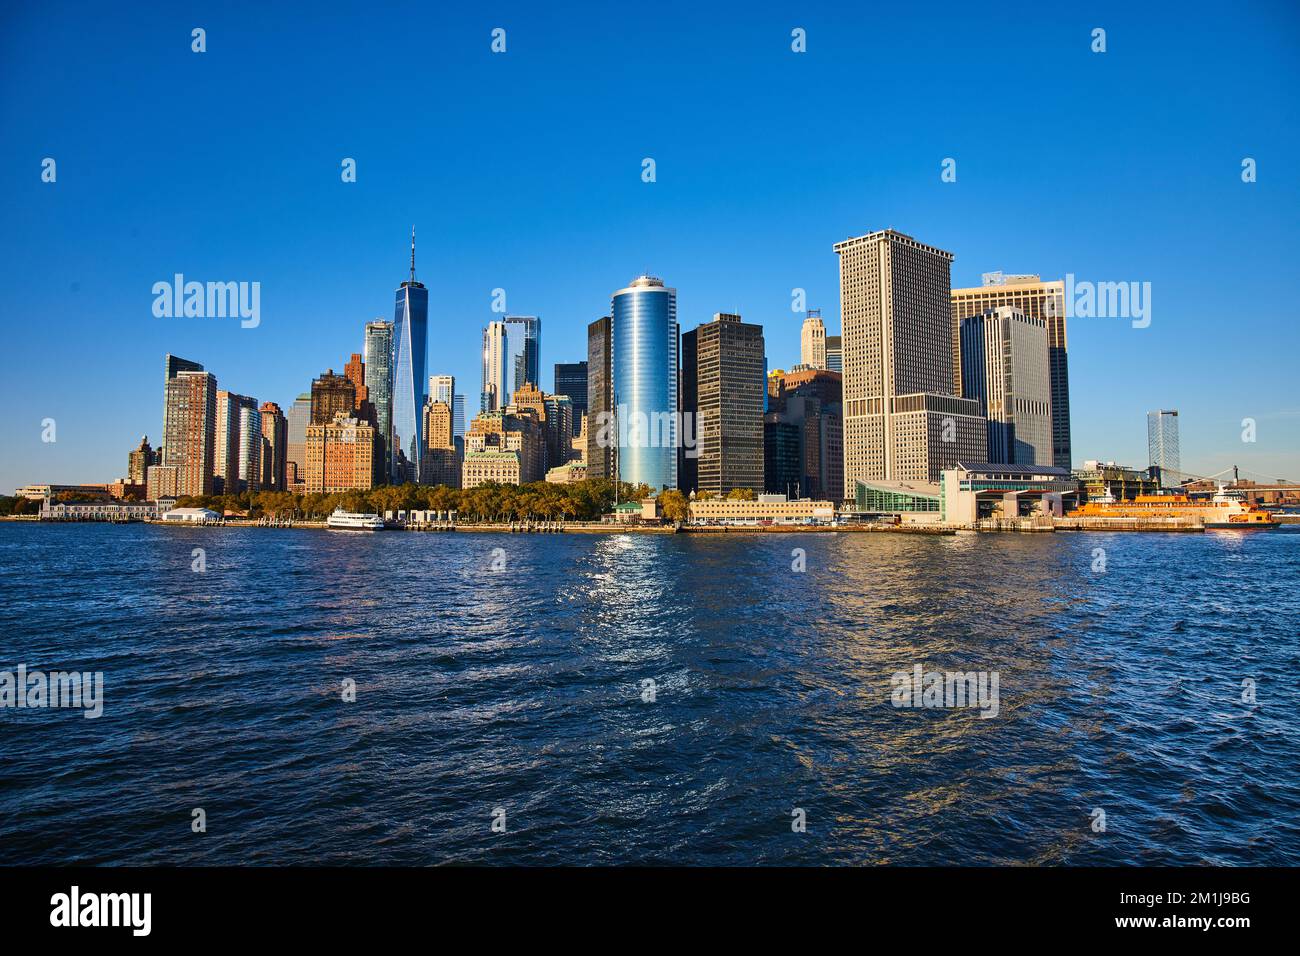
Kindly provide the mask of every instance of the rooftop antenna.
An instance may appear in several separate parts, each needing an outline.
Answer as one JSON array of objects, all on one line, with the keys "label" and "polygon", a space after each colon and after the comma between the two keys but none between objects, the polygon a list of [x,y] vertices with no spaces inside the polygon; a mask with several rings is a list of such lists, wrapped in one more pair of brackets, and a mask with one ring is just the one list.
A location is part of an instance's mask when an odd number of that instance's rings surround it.
[{"label": "rooftop antenna", "polygon": [[411,281],[415,282],[415,228],[413,224],[412,228],[411,239],[411,258],[410,273]]}]

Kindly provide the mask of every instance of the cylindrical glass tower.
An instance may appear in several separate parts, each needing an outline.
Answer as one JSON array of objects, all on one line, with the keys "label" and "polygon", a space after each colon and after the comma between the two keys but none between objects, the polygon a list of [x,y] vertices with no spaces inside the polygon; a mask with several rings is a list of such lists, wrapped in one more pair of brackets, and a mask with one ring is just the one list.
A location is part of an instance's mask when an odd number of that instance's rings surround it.
[{"label": "cylindrical glass tower", "polygon": [[678,325],[676,317],[676,290],[665,286],[661,279],[643,275],[611,297],[611,363],[614,406],[618,426],[617,471],[620,481],[646,484],[654,491],[677,487],[678,403]]}]

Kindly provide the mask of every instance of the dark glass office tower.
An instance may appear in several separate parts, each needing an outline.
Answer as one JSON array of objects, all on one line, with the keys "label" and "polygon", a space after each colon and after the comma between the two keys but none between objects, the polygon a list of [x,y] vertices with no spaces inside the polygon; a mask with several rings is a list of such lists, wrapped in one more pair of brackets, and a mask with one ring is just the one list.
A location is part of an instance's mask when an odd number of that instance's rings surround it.
[{"label": "dark glass office tower", "polygon": [[572,363],[556,363],[554,367],[554,393],[560,395],[567,395],[572,402],[575,435],[578,431],[581,417],[587,414],[588,406],[588,361]]},{"label": "dark glass office tower", "polygon": [[588,324],[588,424],[587,447],[588,476],[592,478],[613,478],[613,396],[611,354],[611,316],[606,316]]},{"label": "dark glass office tower", "polygon": [[363,350],[365,367],[364,378],[369,400],[374,405],[376,416],[376,459],[383,464],[379,469],[386,480],[390,468],[390,437],[392,421],[393,322],[375,321],[366,324]]},{"label": "dark glass office tower", "polygon": [[401,283],[396,293],[393,352],[394,356],[392,404],[392,434],[391,467],[392,480],[398,483],[409,481],[420,483],[424,444],[423,415],[427,389],[427,349],[428,293],[426,287],[415,279],[415,237],[412,229],[410,279]]}]

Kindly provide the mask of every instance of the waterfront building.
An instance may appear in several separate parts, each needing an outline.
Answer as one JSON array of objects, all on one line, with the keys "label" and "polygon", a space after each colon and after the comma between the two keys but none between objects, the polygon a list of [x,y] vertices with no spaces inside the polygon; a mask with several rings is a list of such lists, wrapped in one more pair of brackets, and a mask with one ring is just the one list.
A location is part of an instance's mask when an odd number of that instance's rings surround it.
[{"label": "waterfront building", "polygon": [[843,359],[842,336],[826,336],[826,370],[843,373]]},{"label": "waterfront building", "polygon": [[[465,462],[469,461],[470,453],[498,451],[515,453],[519,459],[516,473],[519,484],[542,480],[545,474],[545,440],[542,425],[533,408],[511,405],[509,409],[481,414],[474,419],[465,440]],[[464,471],[464,480],[468,481],[468,471]]]},{"label": "waterfront building", "polygon": [[288,423],[278,404],[271,402],[265,402],[260,406],[262,437],[262,474],[261,485],[263,489],[273,491],[283,491],[287,489],[286,470],[288,438]]},{"label": "waterfront building", "polygon": [[1033,465],[1025,466],[1001,463],[959,462],[951,469],[945,469],[940,478],[941,519],[948,523],[969,525],[982,518],[991,517],[1013,518],[1035,513],[1060,517],[1078,499],[1079,485],[1069,470],[1049,465]]},{"label": "waterfront building", "polygon": [[330,369],[312,381],[310,425],[323,425],[332,422],[337,414],[341,412],[350,417],[356,408],[356,392],[354,382],[345,375],[338,375]]},{"label": "waterfront building", "polygon": [[140,444],[129,453],[127,478],[130,483],[141,485],[145,484],[147,476],[147,469],[152,465],[157,463],[157,456],[149,444],[147,436],[142,436]]},{"label": "waterfront building", "polygon": [[[214,433],[213,486],[215,494],[234,493],[233,480],[237,465],[238,441],[238,408],[237,401],[233,402],[231,394],[228,390],[218,390],[216,400],[216,421]],[[229,475],[230,481],[229,488],[226,481]],[[237,393],[233,398],[238,399]]]},{"label": "waterfront building", "polygon": [[978,460],[986,455],[986,425],[976,402],[953,395],[953,356],[951,345],[950,267],[953,255],[888,228],[838,243],[833,248],[840,258],[841,309],[843,321],[843,360],[844,480],[847,487],[858,481],[934,481],[959,460]]},{"label": "waterfront building", "polygon": [[286,490],[290,490],[292,486],[305,481],[306,447],[306,430],[311,421],[311,411],[312,403],[310,393],[301,393],[295,400],[286,416],[287,428],[286,471],[285,478]]},{"label": "waterfront building", "polygon": [[722,497],[704,500],[694,499],[689,504],[690,521],[694,524],[749,525],[756,526],[766,524],[832,524],[835,516],[835,505],[832,501],[807,499],[790,499],[784,494],[760,494],[754,501],[731,500]]},{"label": "waterfront building", "polygon": [[1015,307],[1003,306],[960,320],[962,396],[975,400],[988,421],[986,460],[1023,465],[1046,465],[1054,463],[1047,325],[1045,318],[1029,316]]},{"label": "waterfront building", "polygon": [[827,352],[826,331],[819,310],[808,310],[801,329],[801,354],[800,364],[812,369],[825,369],[827,365]]},{"label": "waterfront building", "polygon": [[1045,320],[1048,340],[1049,385],[1052,420],[1052,465],[1067,469],[1071,467],[1071,434],[1064,281],[1044,281],[1037,275],[1011,275],[996,272],[984,274],[982,287],[952,289],[950,298],[952,310],[952,350],[954,358],[954,389],[962,396],[960,326],[963,319],[1002,307],[1017,308],[1028,317]]},{"label": "waterfront building", "polygon": [[365,383],[369,400],[374,409],[374,422],[376,430],[376,455],[380,481],[387,480],[390,465],[391,449],[393,345],[393,323],[377,320],[366,324],[364,338]]},{"label": "waterfront building", "polygon": [[653,490],[677,487],[679,394],[678,389],[679,330],[676,313],[676,290],[665,285],[662,279],[644,275],[612,295],[610,332],[613,399],[617,428],[615,438],[617,476],[621,481],[649,486]]},{"label": "waterfront building", "polygon": [[419,483],[425,443],[422,432],[427,376],[428,289],[415,279],[415,237],[412,229],[410,279],[401,283],[396,292],[394,331],[394,358],[392,404],[392,443],[390,473],[398,483],[409,481]]},{"label": "waterfront building", "polygon": [[1151,469],[1139,470],[1112,461],[1086,460],[1081,469],[1075,469],[1072,474],[1081,489],[1084,500],[1089,501],[1132,500],[1138,497],[1158,494],[1160,490],[1159,474]]},{"label": "waterfront building", "polygon": [[479,451],[467,451],[464,457],[462,486],[468,490],[489,482],[517,485],[521,483],[521,461],[519,453],[515,451],[490,449]]},{"label": "waterfront building", "polygon": [[158,517],[158,504],[154,501],[84,501],[80,502],[68,501],[61,502],[44,499],[39,515],[43,520],[102,521],[122,522]]},{"label": "waterfront building", "polygon": [[461,463],[453,429],[453,413],[449,404],[441,400],[431,400],[425,407],[425,423],[427,468],[423,477],[426,484],[460,487],[461,479]]},{"label": "waterfront building", "polygon": [[305,492],[310,493],[331,493],[352,490],[366,490],[374,486],[374,427],[352,416],[348,411],[340,410],[329,423],[311,423],[306,429],[306,443]]},{"label": "waterfront building", "polygon": [[116,481],[105,484],[105,488],[109,496],[116,500],[137,500],[145,498],[146,482],[133,482],[128,478],[121,478]]},{"label": "waterfront building", "polygon": [[1148,413],[1147,418],[1149,465],[1155,472],[1161,488],[1176,489],[1181,487],[1182,476],[1179,440],[1178,410],[1156,410]]},{"label": "waterfront building", "polygon": [[942,504],[942,492],[939,484],[926,482],[887,482],[880,479],[866,482],[857,480],[854,498],[855,509],[862,517],[896,517],[909,522],[929,520],[937,522],[941,518]]},{"label": "waterfront building", "polygon": [[588,413],[589,364],[587,360],[571,363],[555,363],[554,368],[554,386],[556,395],[567,395],[572,403],[574,432],[576,436],[582,417]]},{"label": "waterfront building", "polygon": [[216,403],[217,381],[212,373],[194,370],[184,370],[167,380],[165,388],[164,443],[164,464],[177,468],[175,494],[185,496],[209,495],[213,493],[213,470],[216,424]]},{"label": "waterfront building", "polygon": [[590,477],[612,479],[614,475],[614,440],[611,330],[612,320],[609,315],[588,324],[588,403],[586,457]]},{"label": "waterfront building", "polygon": [[[574,433],[574,415],[571,398],[567,395],[543,394],[542,399],[545,429],[546,457],[546,468],[556,467],[568,461],[572,454],[572,444]],[[515,393],[517,402],[520,393]]]},{"label": "waterfront building", "polygon": [[766,389],[765,346],[762,326],[743,322],[739,314],[716,313],[712,321],[682,335],[682,428],[692,427],[695,457],[682,456],[682,491],[707,491],[722,495],[738,489],[761,490],[764,486],[764,398]]}]

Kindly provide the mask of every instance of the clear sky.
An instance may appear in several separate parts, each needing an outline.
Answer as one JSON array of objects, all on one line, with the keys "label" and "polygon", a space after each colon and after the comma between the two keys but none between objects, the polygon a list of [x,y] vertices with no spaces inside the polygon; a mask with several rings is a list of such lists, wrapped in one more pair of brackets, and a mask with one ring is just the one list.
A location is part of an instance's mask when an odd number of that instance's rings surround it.
[{"label": "clear sky", "polygon": [[[223,387],[286,407],[314,376],[361,350],[363,323],[392,316],[394,287],[406,276],[410,226],[418,228],[417,274],[430,291],[430,372],[453,372],[471,410],[478,406],[480,332],[502,287],[511,313],[541,315],[544,388],[555,362],[585,358],[585,324],[607,312],[611,293],[645,270],[676,286],[683,329],[730,310],[765,326],[770,367],[798,362],[797,286],[839,333],[836,241],[889,226],[954,253],[953,285],[977,285],[986,270],[1151,283],[1151,326],[1135,330],[1127,319],[1073,319],[1069,328],[1074,456],[1146,464],[1145,411],[1180,409],[1184,470],[1205,475],[1236,463],[1256,474],[1300,480],[1300,296],[1298,292],[1300,5],[1290,2],[1141,4],[805,4],[466,4],[459,13],[429,4],[268,4],[6,4],[0,14],[0,401],[0,492],[30,482],[103,482],[125,474],[127,453],[143,433],[160,440],[164,353],[201,361]],[[261,282],[261,326],[245,330],[233,319],[154,317],[152,286],[178,272],[193,280]],[[1242,158],[1256,159],[1258,182],[1242,183]],[[357,183],[340,181],[343,158],[357,160]],[[206,53],[191,52],[192,28],[206,29]],[[57,182],[41,182],[43,158],[56,159]],[[792,52],[792,29],[806,29],[807,53]],[[506,53],[490,51],[495,27],[506,29]],[[655,159],[657,182],[641,182],[643,158]],[[1106,29],[1106,53],[1091,52],[1095,27]],[[941,181],[943,159],[956,160],[957,182]],[[1243,443],[1241,420],[1255,419],[1257,441]],[[41,441],[45,418],[56,420],[56,442]]]}]

